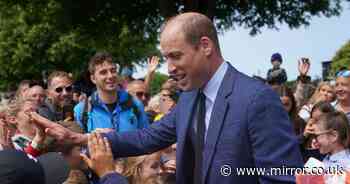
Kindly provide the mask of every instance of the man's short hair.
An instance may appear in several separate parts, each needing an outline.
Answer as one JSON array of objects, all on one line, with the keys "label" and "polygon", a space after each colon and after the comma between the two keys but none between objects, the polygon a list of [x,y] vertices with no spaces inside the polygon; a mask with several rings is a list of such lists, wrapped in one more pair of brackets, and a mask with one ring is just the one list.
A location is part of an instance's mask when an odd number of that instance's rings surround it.
[{"label": "man's short hair", "polygon": [[96,66],[99,65],[103,64],[105,62],[109,63],[113,63],[113,59],[112,55],[106,52],[98,52],[93,56],[91,57],[89,62],[88,69],[90,73],[90,74],[94,74],[96,69]]},{"label": "man's short hair", "polygon": [[181,28],[184,34],[186,42],[190,43],[191,45],[196,46],[198,45],[201,38],[205,36],[206,37],[207,37],[214,42],[215,47],[220,51],[219,43],[216,29],[212,21],[206,16],[202,14],[196,13],[190,13],[193,15],[187,16],[182,16],[185,14],[181,14],[173,17],[169,19],[165,22],[161,28],[161,33],[163,32],[167,25],[173,23],[177,24],[181,24]]},{"label": "man's short hair", "polygon": [[52,84],[52,80],[57,77],[63,78],[67,78],[68,80],[73,81],[72,77],[66,72],[62,71],[55,71],[51,73],[48,78],[48,88],[50,88]]},{"label": "man's short hair", "polygon": [[145,85],[144,81],[140,80],[134,80],[130,82],[127,87],[127,91],[128,91],[134,88],[135,86],[140,85],[144,85],[145,87]]}]

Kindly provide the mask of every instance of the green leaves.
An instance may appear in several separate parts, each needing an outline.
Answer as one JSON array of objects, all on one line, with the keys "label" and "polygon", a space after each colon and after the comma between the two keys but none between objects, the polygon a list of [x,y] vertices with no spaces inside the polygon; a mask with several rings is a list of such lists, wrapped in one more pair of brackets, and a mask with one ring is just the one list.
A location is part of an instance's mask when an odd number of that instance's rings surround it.
[{"label": "green leaves", "polygon": [[51,0],[45,1],[41,0],[29,1],[10,1],[0,0],[0,89],[8,88],[24,79],[40,79],[42,71],[63,70],[70,72],[77,75],[87,68],[87,63],[90,57],[98,50],[104,50],[110,52],[115,56],[116,60],[121,66],[133,63],[144,62],[149,53],[153,53],[156,51],[157,39],[157,26],[152,29],[146,28],[141,20],[133,20],[124,15],[113,14],[111,5],[103,4],[98,3],[99,7],[94,7],[92,1],[61,1]]},{"label": "green leaves", "polygon": [[303,25],[308,25],[313,16],[324,16],[328,17],[339,15],[341,11],[341,0],[258,0],[254,1],[244,0],[195,0],[191,1],[169,0],[131,0],[125,1],[113,0],[0,0],[0,89],[11,87],[23,79],[41,78],[41,71],[64,70],[76,75],[86,68],[89,58],[97,51],[103,50],[112,53],[117,63],[122,66],[145,63],[148,56],[160,53],[157,48],[159,28],[165,19],[180,12],[193,11],[201,12],[212,18],[220,31],[242,26],[248,28],[252,35],[259,33],[263,28],[278,29],[279,24],[286,24],[291,28],[297,28]]},{"label": "green leaves", "polygon": [[340,48],[335,55],[332,60],[331,70],[331,74],[334,74],[341,69],[344,68],[350,69],[349,67],[350,65],[350,40]]}]

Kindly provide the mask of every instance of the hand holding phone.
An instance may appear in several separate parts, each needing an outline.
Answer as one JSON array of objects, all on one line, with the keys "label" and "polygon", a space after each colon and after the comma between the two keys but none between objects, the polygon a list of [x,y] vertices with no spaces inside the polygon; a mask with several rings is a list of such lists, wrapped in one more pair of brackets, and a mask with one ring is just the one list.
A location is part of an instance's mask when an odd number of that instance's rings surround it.
[{"label": "hand holding phone", "polygon": [[303,58],[300,59],[298,63],[298,67],[299,73],[301,76],[306,76],[310,68],[310,62],[308,58],[303,57]]}]

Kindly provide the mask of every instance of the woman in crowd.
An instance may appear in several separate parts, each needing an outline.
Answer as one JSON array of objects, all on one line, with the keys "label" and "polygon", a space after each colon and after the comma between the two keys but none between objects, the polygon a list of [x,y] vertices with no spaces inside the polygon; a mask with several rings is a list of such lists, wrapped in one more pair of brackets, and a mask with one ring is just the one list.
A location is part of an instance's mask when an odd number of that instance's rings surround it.
[{"label": "woman in crowd", "polygon": [[159,174],[161,169],[161,164],[160,160],[161,154],[158,152],[152,154],[135,157],[129,157],[127,160],[127,166],[126,170],[122,175],[126,176],[128,179],[130,184],[144,184],[146,180],[147,180],[151,177],[155,176]]},{"label": "woman in crowd", "polygon": [[23,100],[24,96],[24,95],[26,91],[29,87],[29,84],[32,82],[29,80],[22,80],[19,84],[17,90],[15,94],[15,99],[14,99],[15,101],[22,100]]},{"label": "woman in crowd", "polygon": [[335,104],[334,103],[336,110],[343,112],[350,120],[350,70],[342,70],[337,73],[336,83],[335,90],[337,100]]},{"label": "woman in crowd", "polygon": [[37,128],[35,124],[32,124],[31,120],[27,113],[27,112],[31,111],[35,111],[37,108],[37,104],[31,101],[26,100],[24,101],[18,101],[9,107],[7,113],[8,118],[6,123],[13,126],[16,130],[15,135],[11,138],[13,145],[16,149],[24,151],[34,157],[40,156],[42,150],[43,150],[45,138],[45,133],[39,128]]},{"label": "woman in crowd", "polygon": [[178,95],[176,89],[176,88],[172,80],[171,79],[167,81],[162,85],[162,88],[159,94],[160,95],[159,102],[159,107],[160,113],[155,117],[155,121],[159,120],[173,108],[176,104],[178,99]]},{"label": "woman in crowd", "polygon": [[311,110],[315,104],[321,101],[323,101],[329,103],[333,102],[335,99],[335,94],[333,86],[328,82],[320,82],[318,86],[310,99],[307,104],[306,104],[301,108],[299,112],[299,116],[306,122],[310,119],[311,114]]},{"label": "woman in crowd", "polygon": [[286,111],[287,111],[291,121],[292,121],[294,131],[296,135],[298,135],[302,134],[304,129],[305,123],[298,115],[297,112],[297,107],[293,92],[286,86],[284,84],[276,89],[278,94],[279,94],[281,101]]},{"label": "woman in crowd", "polygon": [[149,102],[148,103],[147,107],[145,108],[145,112],[146,111],[150,121],[150,123],[153,123],[155,121],[155,117],[159,114],[160,114],[160,95],[159,93],[157,94],[152,97],[151,98]]}]

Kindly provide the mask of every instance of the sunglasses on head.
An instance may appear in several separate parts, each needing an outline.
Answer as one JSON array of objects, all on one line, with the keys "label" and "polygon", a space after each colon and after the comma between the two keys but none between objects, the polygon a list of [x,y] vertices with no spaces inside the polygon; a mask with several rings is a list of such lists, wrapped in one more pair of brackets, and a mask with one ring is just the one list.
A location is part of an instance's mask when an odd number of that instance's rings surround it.
[{"label": "sunglasses on head", "polygon": [[343,70],[339,71],[336,73],[336,77],[350,77],[350,70]]},{"label": "sunglasses on head", "polygon": [[73,88],[70,84],[70,86],[64,87],[59,87],[54,90],[58,93],[64,92],[62,91],[65,90],[67,92],[72,92]]}]

